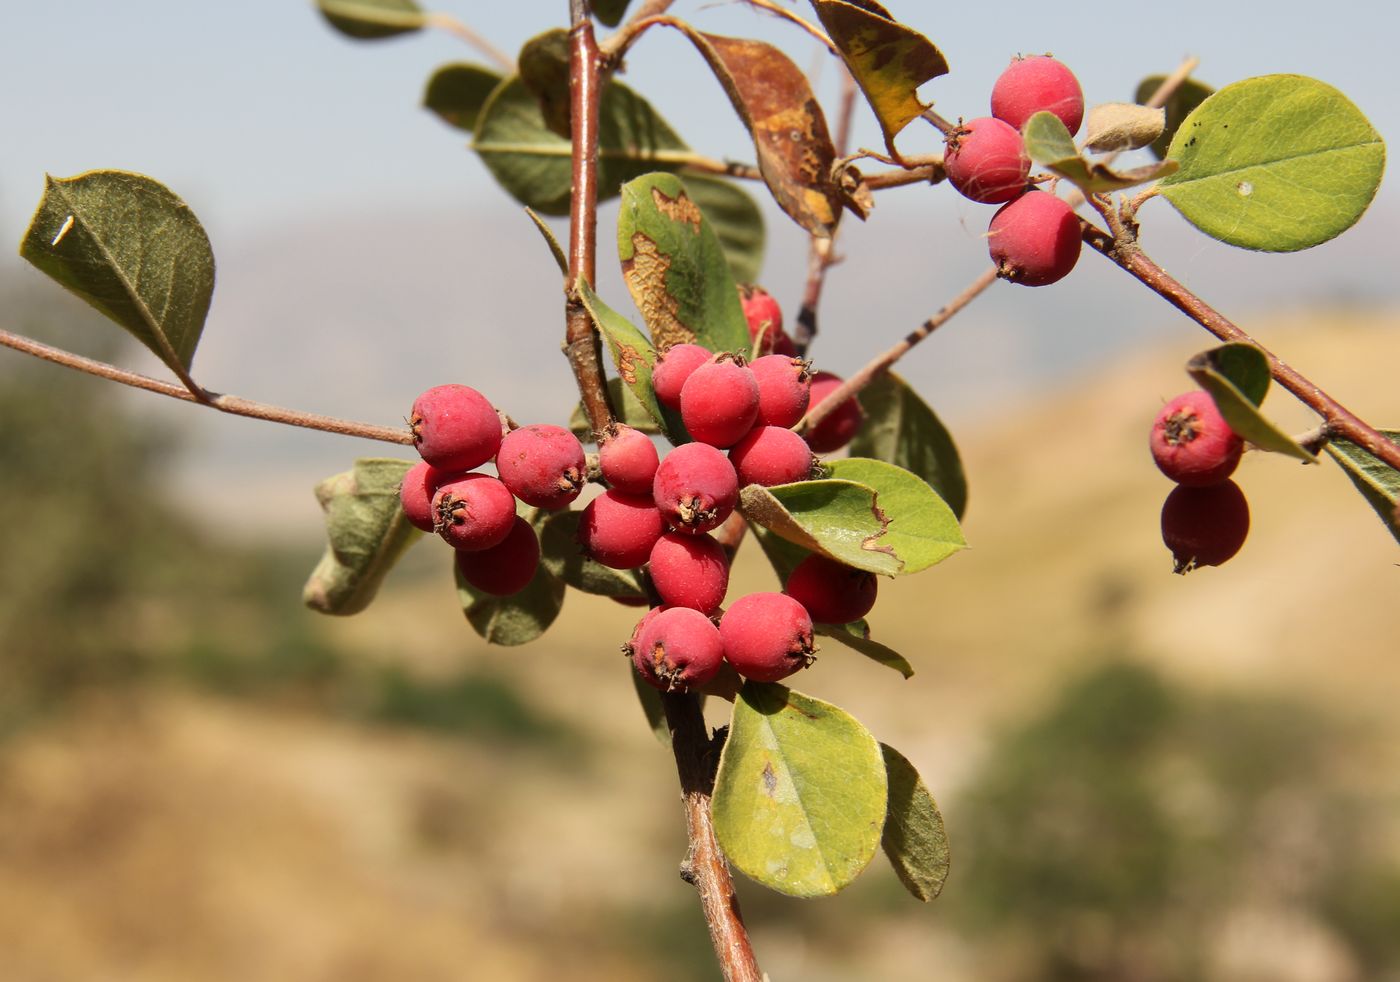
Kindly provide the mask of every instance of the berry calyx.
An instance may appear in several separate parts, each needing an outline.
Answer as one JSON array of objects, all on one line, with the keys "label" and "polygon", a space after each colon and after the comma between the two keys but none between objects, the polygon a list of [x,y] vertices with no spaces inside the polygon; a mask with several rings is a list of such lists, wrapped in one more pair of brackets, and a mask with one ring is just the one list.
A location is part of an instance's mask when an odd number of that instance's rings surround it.
[{"label": "berry calyx", "polygon": [[578,540],[585,553],[598,562],[613,569],[634,569],[646,563],[652,549],[664,530],[662,514],[649,498],[609,489],[591,501],[583,510],[578,531]]},{"label": "berry calyx", "polygon": [[1062,121],[1072,136],[1077,132],[1084,114],[1084,96],[1078,80],[1064,64],[1046,54],[1015,58],[994,84],[991,95],[991,111],[993,116],[1020,130],[1031,116],[1040,111],[1051,112]]},{"label": "berry calyx", "polygon": [[455,553],[457,567],[463,578],[476,589],[495,596],[510,596],[523,590],[534,577],[539,565],[540,547],[536,532],[528,522],[517,516],[505,539],[495,547],[471,552],[459,550]]},{"label": "berry calyx", "polygon": [[724,656],[739,674],[752,681],[775,682],[811,664],[814,650],[812,621],[806,610],[797,600],[783,594],[763,592],[747,595],[734,602],[721,617],[719,631],[724,647]]},{"label": "berry calyx", "polygon": [[1041,286],[1053,283],[1067,275],[1074,267],[1080,254],[1082,241],[1079,221],[1070,205],[1053,194],[1032,189],[996,211],[989,225],[989,252],[1001,278],[1026,286]]},{"label": "berry calyx", "polygon": [[815,623],[847,624],[865,617],[874,606],[878,591],[878,581],[873,573],[851,567],[819,554],[813,554],[801,562],[790,574],[785,585],[785,592],[804,607]]},{"label": "berry calyx", "polygon": [[440,485],[433,498],[434,530],[456,549],[467,551],[479,551],[499,545],[511,531],[516,516],[514,496],[500,480],[483,474],[467,474]]},{"label": "berry calyx", "polygon": [[756,379],[741,357],[721,353],[692,372],[682,387],[680,405],[682,420],[687,430],[695,440],[720,448],[732,447],[751,430],[758,416],[760,394]]},{"label": "berry calyx", "polygon": [[723,662],[724,648],[719,631],[708,617],[696,610],[684,607],[663,608],[646,622],[635,644],[632,657],[634,666],[644,680],[661,691],[683,691],[705,684],[717,674]]},{"label": "berry calyx", "polygon": [[430,388],[418,396],[413,405],[409,422],[415,446],[423,459],[436,468],[446,471],[468,471],[485,463],[495,456],[502,439],[500,418],[488,400],[474,389],[464,385],[448,384]]},{"label": "berry calyx", "polygon": [[507,434],[500,444],[496,465],[500,478],[515,496],[527,504],[550,510],[564,509],[578,496],[586,480],[586,466],[584,449],[578,439],[567,429],[550,424],[536,424],[516,429]]},{"label": "berry calyx", "polygon": [[1174,555],[1174,572],[1183,574],[1199,567],[1221,565],[1237,553],[1247,537],[1250,522],[1248,506],[1242,491],[1233,481],[1227,479],[1219,483],[1202,487],[1179,485],[1168,495],[1161,512],[1161,529],[1164,542]]},{"label": "berry calyx", "polygon": [[980,203],[997,203],[1009,201],[1022,193],[1027,186],[1030,164],[1019,129],[995,117],[982,117],[963,123],[947,138],[944,160],[945,173],[950,184],[965,197]]},{"label": "berry calyx", "polygon": [[[864,421],[864,412],[857,400],[852,396],[827,415],[804,435],[811,450],[818,454],[830,453],[842,448],[854,438]],[[818,372],[812,377],[811,384],[809,412],[831,395],[844,381],[838,376],[825,372]]]},{"label": "berry calyx", "polygon": [[774,354],[757,358],[748,365],[759,388],[759,404],[756,425],[793,427],[806,412],[810,402],[811,376],[809,363],[797,357]]},{"label": "berry calyx", "polygon": [[673,344],[664,350],[653,368],[652,384],[656,397],[662,405],[674,410],[680,410],[681,391],[690,374],[710,360],[713,355],[709,350],[699,345],[688,343]]},{"label": "berry calyx", "polygon": [[440,484],[454,475],[437,470],[425,461],[419,461],[407,471],[400,485],[400,495],[401,505],[408,521],[417,528],[429,532],[434,531],[435,517],[432,506],[432,499]]},{"label": "berry calyx", "polygon": [[599,467],[603,477],[612,488],[631,494],[650,495],[656,470],[659,464],[659,455],[655,444],[642,432],[626,425],[614,423],[601,441],[599,451]]},{"label": "berry calyx", "polygon": [[730,450],[729,456],[741,485],[757,484],[767,487],[805,480],[811,477],[816,462],[809,443],[792,430],[777,426],[758,426]]},{"label": "berry calyx", "polygon": [[730,565],[724,548],[708,534],[687,535],[676,533],[668,533],[661,536],[651,550],[648,567],[654,588],[666,606],[691,608],[707,615],[714,613],[722,605],[728,585]]},{"label": "berry calyx", "polygon": [[734,467],[723,452],[705,443],[689,443],[676,448],[660,462],[653,486],[653,500],[666,522],[677,531],[689,534],[707,531],[720,525],[735,508],[738,498],[738,479]]},{"label": "berry calyx", "polygon": [[1234,472],[1242,456],[1244,442],[1228,425],[1210,395],[1202,390],[1194,390],[1178,396],[1166,404],[1155,419],[1150,436],[1150,446],[1154,461],[1163,474],[1179,484],[1191,486],[1207,486],[1225,480]]}]

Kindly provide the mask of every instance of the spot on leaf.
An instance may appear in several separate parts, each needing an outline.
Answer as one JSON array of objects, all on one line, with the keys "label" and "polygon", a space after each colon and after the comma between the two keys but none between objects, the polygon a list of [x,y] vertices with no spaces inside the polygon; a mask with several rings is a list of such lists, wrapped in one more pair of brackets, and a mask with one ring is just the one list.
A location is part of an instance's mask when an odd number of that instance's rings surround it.
[{"label": "spot on leaf", "polygon": [[690,198],[683,192],[674,198],[669,197],[657,187],[652,186],[652,196],[658,210],[669,219],[690,225],[693,232],[699,234],[702,220],[700,210]]},{"label": "spot on leaf", "polygon": [[696,333],[678,319],[679,301],[667,290],[666,277],[671,265],[670,257],[662,253],[651,239],[639,232],[632,236],[633,256],[622,264],[623,272],[644,319],[650,327],[653,340],[658,348],[663,350],[673,344],[694,342]]}]

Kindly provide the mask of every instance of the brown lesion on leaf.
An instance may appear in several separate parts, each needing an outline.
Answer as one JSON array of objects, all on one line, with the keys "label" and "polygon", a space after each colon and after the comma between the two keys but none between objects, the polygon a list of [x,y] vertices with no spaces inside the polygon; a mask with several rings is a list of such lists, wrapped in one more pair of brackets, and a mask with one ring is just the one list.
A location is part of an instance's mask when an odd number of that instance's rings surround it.
[{"label": "brown lesion on leaf", "polygon": [[777,779],[771,761],[765,763],[761,776],[765,794],[771,798],[775,797],[777,784]]},{"label": "brown lesion on leaf", "polygon": [[618,345],[617,360],[619,375],[627,385],[634,386],[637,382],[637,365],[646,363],[646,359],[635,347],[628,345]]},{"label": "brown lesion on leaf", "polygon": [[899,568],[903,568],[904,564],[891,546],[876,541],[888,531],[891,520],[878,505],[878,492],[871,501],[871,510],[880,526],[879,530],[868,536],[861,543],[862,550],[887,554],[899,564]]},{"label": "brown lesion on leaf", "polygon": [[657,208],[664,216],[673,221],[690,225],[692,232],[696,234],[700,232],[702,217],[698,206],[682,191],[674,198],[669,197],[654,185],[651,189],[653,200]]},{"label": "brown lesion on leaf", "polygon": [[681,303],[667,290],[666,277],[671,265],[670,257],[661,252],[653,241],[640,231],[632,235],[633,257],[622,264],[623,273],[634,300],[649,329],[656,347],[661,350],[678,343],[693,343],[697,335],[677,317]]}]

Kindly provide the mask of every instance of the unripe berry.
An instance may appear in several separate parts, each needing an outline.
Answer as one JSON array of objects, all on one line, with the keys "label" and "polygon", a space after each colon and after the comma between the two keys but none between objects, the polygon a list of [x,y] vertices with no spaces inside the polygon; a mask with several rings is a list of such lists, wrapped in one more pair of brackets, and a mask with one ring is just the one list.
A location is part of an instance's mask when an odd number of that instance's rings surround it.
[{"label": "unripe berry", "polygon": [[716,611],[723,602],[729,579],[729,562],[723,547],[708,534],[685,535],[677,533],[668,533],[661,536],[651,550],[648,568],[654,588],[665,604],[672,607],[687,607],[708,615]]},{"label": "unripe berry", "polygon": [[650,499],[609,489],[592,500],[583,510],[578,532],[579,542],[586,553],[599,563],[614,569],[634,569],[646,563],[653,547],[664,530],[661,513]]},{"label": "unripe berry", "polygon": [[814,650],[812,620],[803,606],[796,600],[784,594],[766,592],[747,595],[734,602],[721,618],[719,631],[724,647],[725,657],[739,674],[750,680],[761,682],[776,682],[811,664]]},{"label": "unripe berry", "polygon": [[696,610],[683,607],[671,607],[662,610],[645,625],[635,646],[632,663],[644,680],[661,691],[683,691],[705,684],[717,674],[722,664],[724,651],[719,631],[708,617]]},{"label": "unripe berry", "polygon": [[1228,425],[1210,395],[1202,390],[1193,390],[1171,400],[1156,417],[1151,431],[1150,446],[1154,461],[1165,475],[1180,485],[1203,486],[1217,483],[1229,477],[1237,467],[1243,451],[1243,441]]},{"label": "unripe berry", "polygon": [[498,545],[484,550],[468,552],[460,550],[456,552],[457,567],[466,581],[478,590],[496,596],[509,596],[521,591],[531,582],[539,566],[540,548],[536,532],[528,522],[517,516],[506,538]]},{"label": "unripe berry", "polygon": [[756,424],[785,427],[794,426],[806,412],[810,401],[811,380],[810,365],[800,358],[775,354],[756,358],[749,366],[759,387],[759,406]]},{"label": "unripe berry", "polygon": [[501,443],[496,462],[499,477],[517,498],[532,506],[553,510],[565,508],[578,496],[586,480],[586,466],[584,449],[578,439],[569,431],[561,427],[547,424],[536,424],[516,429],[507,434]]},{"label": "unripe berry", "polygon": [[410,523],[421,530],[430,532],[434,530],[435,516],[432,506],[432,499],[440,484],[456,475],[435,469],[425,461],[420,461],[407,471],[400,486],[400,500],[405,515]]},{"label": "unripe berry", "polygon": [[467,474],[439,486],[433,498],[434,528],[452,547],[466,551],[479,551],[499,545],[510,533],[516,515],[514,497],[501,481],[484,474]]},{"label": "unripe berry", "polygon": [[1185,573],[1202,566],[1218,566],[1234,556],[1243,545],[1249,529],[1249,509],[1243,493],[1233,481],[1227,479],[1219,483],[1203,487],[1178,486],[1168,495],[1161,513],[1162,536],[1165,543],[1173,553],[1176,573]]},{"label": "unripe berry", "polygon": [[653,369],[652,384],[656,397],[662,405],[674,410],[680,410],[681,389],[692,372],[710,360],[713,355],[707,348],[694,344],[683,343],[670,346],[660,356]]},{"label": "unripe berry", "polygon": [[420,394],[413,405],[409,422],[415,445],[423,459],[436,468],[447,471],[467,471],[486,463],[496,454],[502,439],[500,418],[487,399],[477,391],[465,385],[451,384],[433,387]]},{"label": "unripe berry", "polygon": [[1077,132],[1084,114],[1084,97],[1078,80],[1064,64],[1045,54],[1014,59],[994,84],[991,95],[991,110],[993,116],[1020,130],[1031,116],[1040,111],[1049,111],[1061,120],[1072,135]]},{"label": "unripe berry", "polygon": [[775,353],[781,340],[791,344],[783,330],[781,310],[777,302],[768,292],[756,285],[748,284],[739,286],[739,293],[751,340],[757,344],[757,354],[764,355]]},{"label": "unripe berry", "polygon": [[723,354],[692,371],[681,390],[681,416],[686,429],[695,440],[721,448],[731,447],[745,436],[753,426],[758,416],[759,400],[758,384],[753,374],[742,360],[730,355]]},{"label": "unripe berry", "polygon": [[947,139],[944,161],[945,173],[950,184],[965,197],[980,203],[997,203],[1009,201],[1022,193],[1026,188],[1030,164],[1021,135],[1015,127],[993,117],[982,117],[963,123]]},{"label": "unripe berry", "polygon": [[[864,413],[858,401],[852,396],[830,413],[806,434],[805,438],[811,450],[818,454],[830,453],[842,448],[854,438],[864,421]],[[831,395],[844,382],[840,377],[830,373],[818,372],[812,377],[809,412]]]},{"label": "unripe berry", "polygon": [[735,508],[738,498],[738,479],[733,466],[723,452],[705,443],[689,443],[674,449],[660,462],[653,487],[653,499],[665,520],[677,531],[690,534],[707,531],[720,525]]},{"label": "unripe berry", "polygon": [[877,598],[878,582],[874,574],[845,565],[820,554],[813,554],[801,562],[790,574],[785,585],[786,593],[803,605],[814,621],[819,623],[846,624],[863,618],[873,607]]},{"label": "unripe berry", "polygon": [[1028,286],[1041,286],[1053,283],[1067,275],[1075,266],[1081,250],[1080,222],[1069,204],[1055,195],[1033,189],[996,211],[989,225],[989,252],[1000,276],[1008,281]]},{"label": "unripe berry", "polygon": [[815,462],[810,445],[792,430],[775,426],[759,426],[729,451],[729,456],[741,485],[755,484],[767,487],[805,480],[811,477]]},{"label": "unripe berry", "polygon": [[658,451],[653,441],[640,431],[622,424],[614,424],[600,444],[599,465],[602,475],[611,487],[630,494],[649,495],[652,489],[655,473],[659,463]]}]

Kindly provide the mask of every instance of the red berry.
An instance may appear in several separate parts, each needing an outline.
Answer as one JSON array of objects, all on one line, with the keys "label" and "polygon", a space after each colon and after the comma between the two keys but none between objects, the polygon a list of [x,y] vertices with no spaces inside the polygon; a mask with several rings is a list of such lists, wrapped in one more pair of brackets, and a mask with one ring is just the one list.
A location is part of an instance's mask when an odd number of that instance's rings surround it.
[{"label": "red berry", "polygon": [[1202,390],[1193,390],[1171,400],[1155,418],[1150,437],[1151,452],[1158,467],[1168,477],[1182,485],[1203,486],[1218,483],[1234,473],[1243,452],[1243,440],[1229,427],[1210,395]]},{"label": "red berry", "polygon": [[784,594],[766,592],[747,595],[734,602],[721,618],[719,631],[724,647],[725,657],[739,674],[750,680],[761,682],[776,682],[811,664],[814,650],[812,621],[806,610],[798,601]]},{"label": "red berry", "polygon": [[410,524],[424,531],[434,531],[435,517],[432,506],[432,498],[440,484],[456,475],[436,470],[425,461],[420,461],[407,471],[400,486],[400,496],[402,508]]},{"label": "red berry", "polygon": [[1162,538],[1173,554],[1176,573],[1185,573],[1202,566],[1218,566],[1234,556],[1243,545],[1249,529],[1249,509],[1243,493],[1233,481],[1227,479],[1219,483],[1201,487],[1179,485],[1168,495],[1161,513]]},{"label": "red berry", "polygon": [[980,203],[997,203],[1009,201],[1022,193],[1026,188],[1030,165],[1021,135],[1016,128],[999,119],[984,117],[963,123],[948,137],[944,160],[945,173],[952,186],[967,198]]},{"label": "red berry", "polygon": [[707,615],[716,611],[723,602],[729,579],[729,562],[723,547],[708,534],[686,535],[668,532],[657,541],[650,554],[648,567],[654,589],[667,606],[691,608]]},{"label": "red berry", "polygon": [[505,436],[498,451],[496,465],[500,478],[517,498],[532,506],[553,510],[565,508],[578,496],[586,480],[586,466],[584,449],[578,439],[563,427],[545,424],[536,424],[515,429]]},{"label": "red berry", "polygon": [[742,360],[722,353],[693,371],[687,379],[681,391],[681,416],[686,429],[695,440],[721,448],[731,447],[745,436],[753,426],[758,416],[759,390],[754,375]]},{"label": "red berry", "polygon": [[657,448],[650,438],[640,431],[622,424],[614,424],[601,442],[599,452],[599,465],[602,475],[612,488],[631,494],[650,495],[659,459]]},{"label": "red berry", "polygon": [[723,452],[705,443],[690,443],[674,449],[659,464],[653,488],[653,499],[664,518],[676,531],[690,534],[707,531],[720,525],[735,508],[738,498],[738,479],[733,466]]},{"label": "red berry", "polygon": [[420,394],[413,404],[410,425],[415,445],[423,459],[436,468],[448,471],[467,471],[486,463],[496,454],[502,439],[500,418],[488,400],[477,391],[465,385],[451,384],[433,387]]},{"label": "red berry", "polygon": [[1020,130],[1031,116],[1040,111],[1049,111],[1061,120],[1072,135],[1078,131],[1084,112],[1084,97],[1078,80],[1064,64],[1045,54],[1014,59],[994,84],[991,95],[991,110],[993,116]]},{"label": "red berry", "polygon": [[531,525],[522,518],[516,517],[513,525],[506,537],[499,545],[484,550],[468,552],[460,550],[456,552],[457,567],[466,581],[478,590],[496,596],[508,596],[520,592],[532,581],[539,566],[540,548],[537,534]]},{"label": "red berry", "polygon": [[708,617],[696,610],[683,607],[669,607],[661,610],[645,624],[634,647],[633,662],[637,672],[651,685],[664,691],[682,691],[705,684],[718,673],[723,661],[724,650],[719,631]]},{"label": "red berry", "polygon": [[[819,454],[830,453],[842,448],[854,438],[864,421],[864,413],[858,401],[852,396],[834,410],[806,434],[805,439],[813,452]],[[809,412],[835,391],[844,382],[840,377],[830,373],[818,372],[812,378]]]},{"label": "red berry", "polygon": [[803,605],[813,620],[820,623],[845,624],[862,619],[874,606],[878,590],[878,581],[873,573],[853,568],[819,554],[813,554],[801,562],[790,574],[785,585],[786,593]]},{"label": "red berry", "polygon": [[455,548],[467,551],[479,551],[499,545],[511,531],[516,516],[514,496],[501,481],[484,474],[467,474],[440,485],[434,496],[432,505],[435,518],[435,531]]},{"label": "red berry", "polygon": [[632,569],[642,566],[648,559],[653,546],[664,530],[661,513],[650,499],[609,489],[591,501],[583,511],[578,530],[579,541],[585,552],[599,563],[614,569]]},{"label": "red berry", "polygon": [[629,659],[634,657],[638,649],[638,645],[641,635],[654,618],[667,608],[660,606],[651,608],[637,623],[628,641],[621,646],[621,650]]},{"label": "red berry", "polygon": [[653,368],[652,385],[658,401],[663,405],[674,410],[679,410],[681,389],[692,372],[710,360],[713,355],[707,348],[694,344],[682,343],[667,347]]},{"label": "red berry", "polygon": [[759,426],[729,451],[729,456],[742,485],[754,484],[771,486],[805,480],[811,476],[814,463],[812,449],[806,441],[792,430],[775,426]]},{"label": "red berry", "polygon": [[810,365],[801,358],[774,354],[758,358],[748,365],[759,387],[759,407],[756,425],[788,427],[794,426],[806,412],[810,401],[811,380]]},{"label": "red berry", "polygon": [[1011,282],[1029,286],[1041,286],[1053,283],[1067,275],[1075,266],[1081,250],[1081,232],[1080,223],[1069,203],[1049,193],[1033,189],[996,211],[989,225],[989,252],[1001,277]]},{"label": "red berry", "polygon": [[741,302],[751,340],[757,345],[758,354],[765,355],[774,353],[780,338],[790,341],[783,332],[782,313],[777,301],[766,291],[755,285],[740,285],[739,290]]}]

